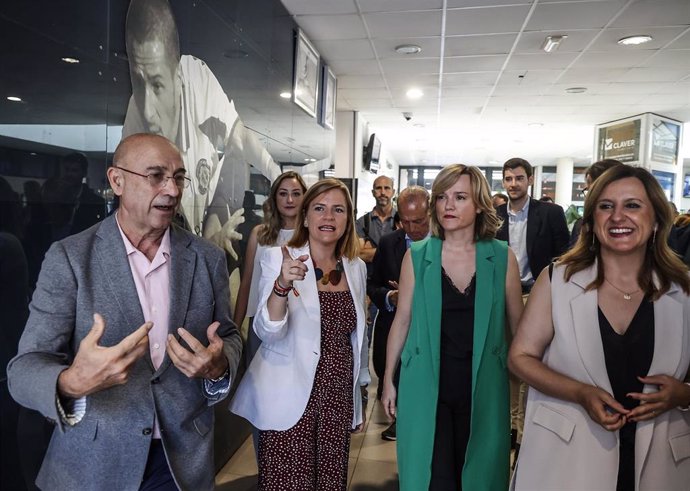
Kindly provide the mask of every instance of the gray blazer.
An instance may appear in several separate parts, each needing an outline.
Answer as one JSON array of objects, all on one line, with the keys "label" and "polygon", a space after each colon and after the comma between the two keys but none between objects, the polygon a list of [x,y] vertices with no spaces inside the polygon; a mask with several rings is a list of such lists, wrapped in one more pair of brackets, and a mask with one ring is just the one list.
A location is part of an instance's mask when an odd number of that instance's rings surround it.
[{"label": "gray blazer", "polygon": [[[118,226],[114,216],[80,233],[53,244],[46,255],[30,307],[30,316],[20,342],[17,356],[8,365],[9,388],[16,401],[56,421],[57,425],[37,480],[39,488],[54,490],[94,489],[138,490],[143,476],[155,417],[160,425],[163,445],[173,475],[180,489],[211,490],[214,485],[213,450],[213,405],[224,397],[206,398],[201,379],[190,379],[175,367],[167,355],[158,370],[154,370],[149,354],[136,362],[125,385],[116,386],[87,396],[85,417],[74,426],[62,424],[56,408],[56,387],[58,375],[72,361],[80,342],[90,330],[95,312],[102,314],[106,324],[100,345],[112,347],[143,324],[144,318]],[[241,352],[241,339],[229,313],[229,285],[225,257],[221,250],[173,225],[170,231],[171,253],[170,291],[170,330],[183,326],[201,342],[207,344],[206,328],[215,320],[222,322],[217,332],[224,339],[224,350],[230,364],[230,376],[234,379]]]}]

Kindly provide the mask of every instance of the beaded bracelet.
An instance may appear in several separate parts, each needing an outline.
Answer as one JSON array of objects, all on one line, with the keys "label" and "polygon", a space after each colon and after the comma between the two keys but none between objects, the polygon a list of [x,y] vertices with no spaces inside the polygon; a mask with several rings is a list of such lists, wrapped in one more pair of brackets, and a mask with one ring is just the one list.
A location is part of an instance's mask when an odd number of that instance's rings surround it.
[{"label": "beaded bracelet", "polygon": [[284,298],[288,296],[289,292],[293,289],[291,286],[286,288],[281,286],[277,278],[274,282],[273,289],[273,293],[277,295],[279,297]]}]

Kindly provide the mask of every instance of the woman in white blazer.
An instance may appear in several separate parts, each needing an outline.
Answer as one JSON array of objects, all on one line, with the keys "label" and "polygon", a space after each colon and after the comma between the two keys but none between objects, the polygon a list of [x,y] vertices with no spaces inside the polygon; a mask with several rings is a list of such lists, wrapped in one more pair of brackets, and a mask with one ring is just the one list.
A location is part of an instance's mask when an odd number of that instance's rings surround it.
[{"label": "woman in white blazer", "polygon": [[346,186],[336,179],[325,179],[316,183],[305,193],[302,205],[302,222],[286,247],[268,249],[261,260],[260,299],[253,327],[262,344],[242,380],[231,405],[231,411],[249,420],[259,431],[259,490],[299,490],[346,489],[350,433],[360,431],[364,424],[360,386],[369,382],[365,321],[366,267],[358,256],[352,201]]},{"label": "woman in white blazer", "polygon": [[690,359],[690,283],[687,269],[666,244],[673,218],[665,196],[656,179],[645,169],[623,165],[611,168],[596,180],[586,198],[582,231],[575,247],[559,259],[554,268],[543,271],[532,291],[509,354],[510,369],[530,385],[522,444],[511,488],[517,490],[687,490],[690,480],[690,388],[686,383]]}]

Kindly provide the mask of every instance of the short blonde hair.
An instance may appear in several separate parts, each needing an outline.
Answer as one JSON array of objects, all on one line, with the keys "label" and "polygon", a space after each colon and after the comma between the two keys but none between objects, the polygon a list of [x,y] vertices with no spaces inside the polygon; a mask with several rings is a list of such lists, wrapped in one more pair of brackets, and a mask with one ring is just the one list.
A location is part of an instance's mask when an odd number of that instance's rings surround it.
[{"label": "short blonde hair", "polygon": [[475,219],[475,241],[494,238],[502,223],[492,204],[492,199],[489,185],[484,175],[477,167],[460,164],[453,164],[443,168],[434,181],[432,185],[430,211],[431,220],[430,227],[432,235],[441,239],[445,238],[443,229],[436,214],[435,205],[438,198],[458,181],[462,175],[468,175],[470,179],[472,201],[479,211]]},{"label": "short blonde hair", "polygon": [[328,178],[320,180],[311,186],[307,191],[304,196],[301,207],[300,214],[302,222],[296,227],[293,235],[287,245],[291,247],[302,247],[309,241],[309,234],[308,229],[304,224],[304,220],[306,216],[306,211],[310,205],[319,195],[332,190],[337,189],[343,192],[347,206],[347,220],[345,232],[336,245],[336,257],[346,257],[351,260],[358,256],[359,248],[359,240],[356,234],[353,203],[347,186],[340,180],[333,178]]}]

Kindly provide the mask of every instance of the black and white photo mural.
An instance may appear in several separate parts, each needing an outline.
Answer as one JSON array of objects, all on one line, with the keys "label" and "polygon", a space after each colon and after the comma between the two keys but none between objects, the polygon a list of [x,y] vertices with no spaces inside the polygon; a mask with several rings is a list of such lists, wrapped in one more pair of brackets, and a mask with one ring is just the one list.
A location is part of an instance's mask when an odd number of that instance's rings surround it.
[{"label": "black and white photo mural", "polygon": [[237,239],[235,228],[241,221],[237,200],[241,201],[250,183],[250,164],[270,181],[280,174],[280,168],[254,134],[246,129],[235,107],[206,63],[192,55],[180,55],[178,29],[168,0],[131,0],[127,17],[125,33],[132,89],[123,129],[123,137],[142,132],[159,134],[174,142],[181,151],[192,187],[182,195],[181,210],[186,226],[198,235],[202,235],[225,249],[236,260],[237,254],[229,239]]},{"label": "black and white photo mural", "polygon": [[[50,0],[0,1],[0,67],[0,311],[2,315],[0,351],[0,489],[36,489],[35,482],[55,426],[40,413],[18,405],[9,394],[5,366],[14,357],[29,314],[29,307],[46,253],[54,243],[95,226],[118,209],[118,201],[105,176],[121,137],[140,132],[159,134],[173,141],[182,153],[190,185],[184,190],[176,222],[226,250],[233,306],[250,230],[263,220],[262,209],[276,175],[293,168],[312,182],[331,164],[336,132],[323,127],[292,100],[297,25],[279,0],[75,0],[67,3]],[[217,405],[214,453],[218,471],[250,433],[247,424]],[[246,339],[246,321],[242,333]]]}]

